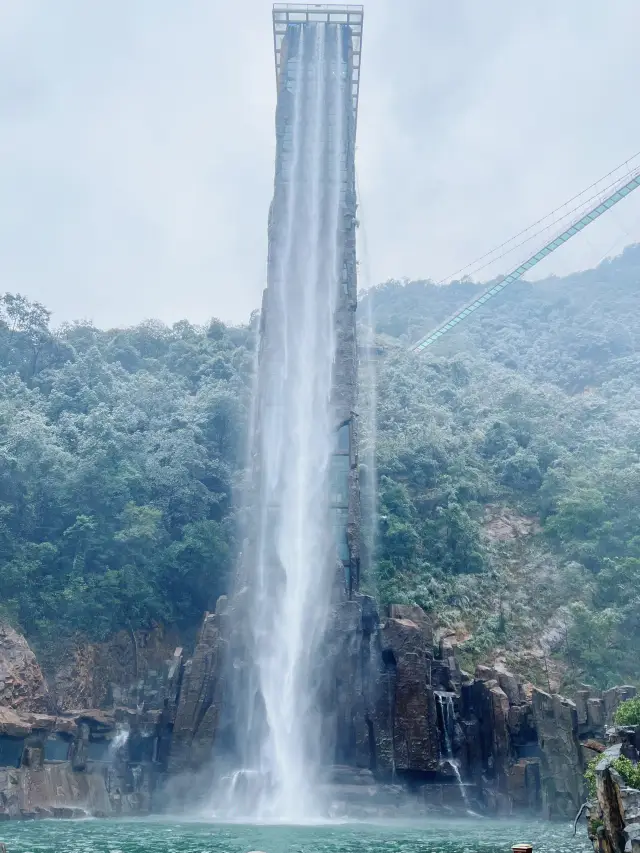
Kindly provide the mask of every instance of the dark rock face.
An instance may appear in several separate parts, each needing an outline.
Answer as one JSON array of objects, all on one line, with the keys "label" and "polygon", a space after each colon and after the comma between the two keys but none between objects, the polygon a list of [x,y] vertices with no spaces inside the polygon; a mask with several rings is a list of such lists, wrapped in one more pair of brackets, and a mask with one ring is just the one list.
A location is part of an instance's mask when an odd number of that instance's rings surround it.
[{"label": "dark rock face", "polygon": [[[455,658],[455,638],[446,634],[435,641],[430,620],[420,608],[394,605],[381,619],[375,599],[346,589],[342,564],[337,571],[331,616],[325,638],[319,695],[323,723],[318,735],[331,748],[327,801],[334,816],[412,815],[469,808],[497,815],[524,813],[565,819],[574,817],[584,798],[583,773],[589,759],[604,752],[605,722],[632,689],[620,687],[604,696],[589,688],[579,691],[576,703],[531,688],[502,666],[478,667],[474,678],[461,672]],[[26,679],[9,681],[22,709],[0,705],[0,817],[142,814],[152,809],[167,782],[171,791],[187,788],[190,801],[206,781],[225,771],[226,748],[233,741],[229,717],[237,714],[229,688],[228,666],[241,666],[239,637],[246,617],[242,592],[233,599],[220,598],[215,613],[205,615],[191,659],[185,661],[182,649],[127,683],[113,684],[105,694],[104,708],[50,714],[26,712],[47,697],[44,679],[34,677],[35,702],[26,697]],[[611,768],[599,773],[599,804],[591,809],[601,827],[596,846],[603,853],[621,853],[640,832],[640,805]],[[640,736],[636,729],[617,729],[614,753],[637,760]],[[39,672],[18,640],[27,673]],[[126,728],[129,734],[119,746],[116,740]]]},{"label": "dark rock face", "polygon": [[371,687],[371,677],[369,660],[372,638],[371,625],[367,625],[364,617],[363,596],[352,600],[342,600],[336,604],[327,632],[326,649],[327,662],[326,673],[320,698],[325,724],[323,735],[324,743],[335,743],[335,760],[337,765],[351,765],[365,769],[371,769],[373,759],[369,737],[369,698]]},{"label": "dark rock face", "polygon": [[534,688],[532,700],[534,720],[541,752],[541,779],[545,812],[549,818],[565,818],[574,816],[585,800],[584,768],[581,749],[578,737],[578,716],[575,702],[556,695],[552,696]]},{"label": "dark rock face", "polygon": [[[154,760],[159,714],[152,712],[127,713],[123,708],[111,712],[83,711],[67,717],[33,714],[22,717],[6,708],[0,708],[0,755],[4,766],[0,766],[0,818],[109,816],[119,814],[144,814],[151,810],[152,795],[160,769]],[[129,738],[121,738],[126,726]]]},{"label": "dark rock face", "polygon": [[[435,771],[439,759],[438,738],[433,692],[429,684],[428,660],[423,628],[408,619],[387,619],[380,623],[375,600],[357,593],[352,600],[344,600],[336,604],[327,634],[327,678],[321,697],[327,727],[326,742],[336,744],[336,764],[368,769],[383,777],[404,771]],[[414,614],[426,621],[426,615],[416,607]]]},{"label": "dark rock face", "polygon": [[225,601],[219,603],[217,613],[205,615],[192,659],[186,664],[182,678],[182,686],[175,716],[169,757],[168,770],[174,774],[200,768],[210,760],[221,711],[222,681],[223,660],[226,643],[221,633],[221,622]]},{"label": "dark rock face", "polygon": [[471,778],[480,788],[486,808],[493,813],[507,815],[515,811],[538,814],[541,808],[540,763],[539,751],[531,706],[522,683],[511,673],[500,667],[495,668],[478,666],[473,680],[469,679],[462,684],[460,705],[461,723],[465,735],[462,745],[461,763],[467,777]]},{"label": "dark rock face", "polygon": [[[381,655],[384,666],[382,682],[391,679],[381,691],[377,703],[385,717],[391,716],[392,726],[393,764],[396,771],[435,771],[438,765],[439,753],[435,703],[427,665],[424,631],[419,625],[407,618],[389,618],[383,624],[381,632]],[[384,703],[392,698],[391,707],[388,712]],[[377,753],[382,752],[379,743]],[[379,727],[380,733],[384,731],[384,727]]]}]

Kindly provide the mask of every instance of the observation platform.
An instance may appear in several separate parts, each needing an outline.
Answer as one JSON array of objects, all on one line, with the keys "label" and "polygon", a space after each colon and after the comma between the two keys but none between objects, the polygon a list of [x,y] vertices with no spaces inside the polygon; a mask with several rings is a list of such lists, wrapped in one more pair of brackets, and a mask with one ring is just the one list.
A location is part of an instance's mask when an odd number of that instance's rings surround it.
[{"label": "observation platform", "polygon": [[273,7],[273,23],[276,81],[279,82],[283,43],[288,27],[292,25],[302,25],[310,23],[320,23],[346,25],[351,29],[352,56],[352,71],[351,90],[355,120],[357,121],[359,94],[364,9],[363,5],[311,4],[289,3],[275,3]]}]

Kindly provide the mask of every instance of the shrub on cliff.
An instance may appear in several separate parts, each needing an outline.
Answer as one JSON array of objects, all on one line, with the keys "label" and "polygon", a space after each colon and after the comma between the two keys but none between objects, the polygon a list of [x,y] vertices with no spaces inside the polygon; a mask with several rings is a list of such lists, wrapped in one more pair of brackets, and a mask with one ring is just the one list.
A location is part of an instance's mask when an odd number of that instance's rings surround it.
[{"label": "shrub on cliff", "polygon": [[618,772],[628,786],[635,789],[640,790],[640,765],[634,764],[626,757],[622,756],[613,761],[611,766]]},{"label": "shrub on cliff", "polygon": [[588,762],[584,775],[584,778],[587,786],[588,796],[590,800],[595,800],[597,795],[596,786],[596,766],[603,757],[599,755]]},{"label": "shrub on cliff", "polygon": [[615,713],[614,721],[616,725],[623,726],[635,726],[640,725],[640,697],[624,701],[618,708]]}]

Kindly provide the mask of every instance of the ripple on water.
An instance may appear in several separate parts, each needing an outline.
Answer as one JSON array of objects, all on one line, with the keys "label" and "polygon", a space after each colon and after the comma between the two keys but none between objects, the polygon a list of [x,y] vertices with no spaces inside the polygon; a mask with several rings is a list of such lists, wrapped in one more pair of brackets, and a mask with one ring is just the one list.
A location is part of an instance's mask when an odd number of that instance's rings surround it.
[{"label": "ripple on water", "polygon": [[534,844],[534,853],[592,853],[583,827],[574,839],[571,824],[552,824],[539,822],[452,819],[418,823],[354,824],[312,826],[222,825],[153,820],[107,821],[49,821],[5,823],[0,825],[0,840],[5,842],[9,853],[248,853],[253,850],[268,853],[509,853],[513,844],[527,842]]}]

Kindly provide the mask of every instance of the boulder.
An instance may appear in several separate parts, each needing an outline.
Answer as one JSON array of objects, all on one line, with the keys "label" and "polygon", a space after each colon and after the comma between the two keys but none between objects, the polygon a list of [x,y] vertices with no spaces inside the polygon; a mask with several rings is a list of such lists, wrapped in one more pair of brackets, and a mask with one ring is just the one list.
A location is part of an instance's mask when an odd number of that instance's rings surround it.
[{"label": "boulder", "polygon": [[496,673],[494,669],[490,667],[482,665],[477,665],[475,672],[475,680],[483,682],[496,680]]},{"label": "boulder", "polygon": [[31,734],[33,726],[28,720],[20,716],[11,708],[0,706],[0,735],[16,738],[24,738]]},{"label": "boulder", "polygon": [[44,676],[33,652],[24,637],[4,622],[0,622],[0,705],[6,706],[21,713],[28,712],[48,712],[51,703]]},{"label": "boulder", "polygon": [[518,680],[514,675],[498,663],[495,667],[495,673],[500,687],[506,695],[511,705],[518,705],[521,701],[521,694]]}]

